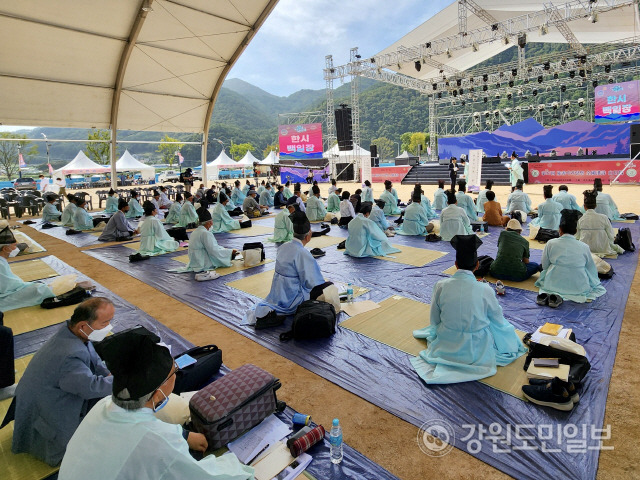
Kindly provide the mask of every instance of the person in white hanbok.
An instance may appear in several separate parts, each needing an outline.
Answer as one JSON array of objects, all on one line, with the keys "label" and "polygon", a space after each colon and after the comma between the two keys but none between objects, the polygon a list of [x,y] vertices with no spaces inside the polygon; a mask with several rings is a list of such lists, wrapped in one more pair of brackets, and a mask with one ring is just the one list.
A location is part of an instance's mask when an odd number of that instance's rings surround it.
[{"label": "person in white hanbok", "polygon": [[455,192],[452,190],[447,190],[446,192],[448,199],[448,206],[440,212],[440,235],[442,240],[449,241],[456,235],[468,235],[473,233],[467,213],[461,208],[457,206],[457,200]]},{"label": "person in white hanbok", "polygon": [[614,243],[615,236],[610,221],[607,216],[596,211],[597,191],[584,191],[584,202],[585,214],[579,219],[577,229],[576,238],[589,246],[591,252],[599,257],[610,256],[616,256],[619,254],[623,254],[625,250],[618,245]]}]

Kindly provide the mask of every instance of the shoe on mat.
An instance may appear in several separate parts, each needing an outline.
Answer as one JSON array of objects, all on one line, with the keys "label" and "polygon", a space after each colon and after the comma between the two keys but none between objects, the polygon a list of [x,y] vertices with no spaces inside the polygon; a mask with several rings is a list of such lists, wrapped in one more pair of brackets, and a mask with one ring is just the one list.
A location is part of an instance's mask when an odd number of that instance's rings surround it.
[{"label": "shoe on mat", "polygon": [[541,293],[537,296],[536,301],[536,303],[541,306],[544,306],[549,304],[549,295],[546,293]]},{"label": "shoe on mat", "polygon": [[[569,394],[573,403],[575,404],[579,403],[580,397],[578,393],[577,389],[574,383],[569,381],[570,382],[565,382],[556,377],[555,379],[562,384]],[[551,380],[543,379],[529,379],[530,385],[546,385],[552,382]]]},{"label": "shoe on mat", "polygon": [[132,263],[150,259],[150,256],[139,254],[141,253],[137,253],[135,254],[129,255],[129,262]]},{"label": "shoe on mat", "polygon": [[558,295],[553,294],[549,295],[548,305],[553,308],[558,308],[563,302],[563,298]]},{"label": "shoe on mat", "polygon": [[214,271],[209,271],[207,272],[196,273],[195,276],[195,280],[201,282],[212,280],[219,278],[221,275]]},{"label": "shoe on mat", "polygon": [[504,285],[502,281],[498,280],[496,283],[496,293],[499,295],[505,295],[506,291],[505,285]]},{"label": "shoe on mat", "polygon": [[552,408],[562,411],[571,411],[575,405],[570,395],[562,382],[556,377],[543,385],[526,385],[522,386],[523,395],[530,401],[535,404]]},{"label": "shoe on mat", "polygon": [[329,228],[330,230],[330,225],[326,223],[320,223],[320,227],[324,229]]},{"label": "shoe on mat", "polygon": [[310,252],[314,258],[317,258],[326,255],[326,253],[322,250],[319,248],[313,248]]}]

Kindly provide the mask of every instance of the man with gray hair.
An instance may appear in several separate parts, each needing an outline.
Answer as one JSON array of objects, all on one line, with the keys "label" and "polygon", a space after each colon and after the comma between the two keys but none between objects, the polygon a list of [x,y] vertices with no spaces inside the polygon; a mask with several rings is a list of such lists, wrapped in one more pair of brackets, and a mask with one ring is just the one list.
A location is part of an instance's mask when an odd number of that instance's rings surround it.
[{"label": "man with gray hair", "polygon": [[268,211],[268,207],[264,205],[260,205],[256,200],[257,192],[252,188],[247,194],[246,198],[243,200],[242,209],[245,215],[250,218],[254,218],[259,217],[263,215]]},{"label": "man with gray hair", "polygon": [[112,329],[111,323],[115,311],[113,303],[105,297],[93,297],[79,304],[70,318],[38,351],[28,365],[16,389],[15,404],[15,422],[12,446],[13,453],[28,453],[48,464],[54,466],[61,462],[68,443],[81,421],[97,400],[111,394],[113,377],[95,350],[92,342],[101,342]]}]

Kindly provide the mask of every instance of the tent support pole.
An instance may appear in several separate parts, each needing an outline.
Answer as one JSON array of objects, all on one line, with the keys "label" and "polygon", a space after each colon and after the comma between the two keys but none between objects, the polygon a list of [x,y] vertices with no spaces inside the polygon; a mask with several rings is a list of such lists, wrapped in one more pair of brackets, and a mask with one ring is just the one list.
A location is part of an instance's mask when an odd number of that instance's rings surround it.
[{"label": "tent support pole", "polygon": [[115,191],[117,188],[117,183],[116,160],[116,149],[117,131],[114,124],[112,124],[111,127],[110,155],[111,182],[111,186]]},{"label": "tent support pole", "polygon": [[202,132],[202,140],[201,163],[202,167],[201,171],[202,177],[202,181],[206,187],[208,187],[207,160],[208,131],[208,129]]}]

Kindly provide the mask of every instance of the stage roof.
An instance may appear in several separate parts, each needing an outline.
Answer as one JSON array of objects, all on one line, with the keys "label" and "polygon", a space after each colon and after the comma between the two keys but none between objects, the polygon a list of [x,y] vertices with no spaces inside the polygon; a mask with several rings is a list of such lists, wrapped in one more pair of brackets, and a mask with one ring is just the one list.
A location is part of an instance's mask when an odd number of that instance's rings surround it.
[{"label": "stage roof", "polygon": [[210,115],[218,92],[229,70],[275,6],[278,0],[112,0],[99,2],[70,0],[22,0],[2,2],[0,9],[0,42],[4,47],[0,52],[0,124],[108,129],[112,123],[120,130],[187,132],[201,132],[208,127]]},{"label": "stage roof", "polygon": [[[613,10],[599,13],[597,23],[592,23],[588,18],[572,21],[567,24],[580,43],[605,43],[621,41],[634,37],[640,29],[640,18],[637,5],[630,5]],[[412,47],[459,34],[458,17],[458,2],[455,1],[415,29],[382,51],[378,55],[395,52],[401,47]],[[499,41],[479,45],[478,51],[468,48],[461,50],[452,50],[450,59],[446,54],[434,55],[431,59],[460,71],[466,70],[492,57],[513,46],[517,39],[511,38],[509,44]],[[474,2],[500,23],[516,17],[545,10],[545,2],[527,1],[519,1],[475,0]],[[411,77],[425,80],[437,77],[440,69],[424,63],[419,73],[414,67],[413,62],[401,64],[401,69],[394,65],[386,68]],[[565,38],[555,26],[549,26],[547,34],[541,35],[538,29],[527,33],[527,42],[558,43],[568,43]],[[467,32],[482,28],[489,25],[481,18],[467,9]],[[553,3],[564,16],[567,0],[554,0]],[[590,4],[585,0],[583,4]]]}]

